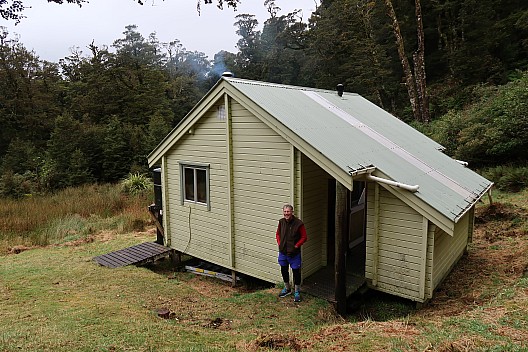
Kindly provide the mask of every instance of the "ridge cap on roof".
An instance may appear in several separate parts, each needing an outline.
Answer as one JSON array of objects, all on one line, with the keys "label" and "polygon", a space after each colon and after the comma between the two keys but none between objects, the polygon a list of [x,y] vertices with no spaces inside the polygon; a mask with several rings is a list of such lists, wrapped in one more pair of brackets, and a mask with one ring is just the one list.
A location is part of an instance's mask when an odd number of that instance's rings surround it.
[{"label": "ridge cap on roof", "polygon": [[[327,89],[299,86],[268,82],[252,80],[248,79],[232,77],[223,77],[221,78],[229,82],[234,82],[246,84],[251,85],[256,85],[272,87],[287,89],[305,91],[309,91],[329,93],[335,93],[335,91]],[[359,94],[351,92],[344,92],[348,95],[360,96]]]}]

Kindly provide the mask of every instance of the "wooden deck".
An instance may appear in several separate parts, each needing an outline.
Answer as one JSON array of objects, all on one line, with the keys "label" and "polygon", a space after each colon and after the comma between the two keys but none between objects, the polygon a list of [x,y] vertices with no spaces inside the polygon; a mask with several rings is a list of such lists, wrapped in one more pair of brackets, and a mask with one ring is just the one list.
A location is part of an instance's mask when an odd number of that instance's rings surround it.
[{"label": "wooden deck", "polygon": [[141,265],[153,262],[164,257],[166,257],[171,253],[172,249],[154,242],[147,242],[106,254],[92,258],[100,265],[111,268],[115,268],[133,264],[136,265]]},{"label": "wooden deck", "polygon": [[[304,279],[302,286],[302,291],[317,297],[325,299],[330,302],[335,303],[335,278],[334,263],[329,263],[329,265],[321,269],[312,275]],[[354,294],[363,287],[366,281],[365,278],[365,246],[357,246],[350,250],[347,256],[346,267],[346,294],[347,298]]]},{"label": "wooden deck", "polygon": [[[324,299],[332,303],[335,303],[335,275],[333,267],[324,267],[314,274],[304,280],[302,284],[302,291],[316,297]],[[355,273],[351,273],[347,272],[346,279],[346,296],[348,297],[353,294],[365,284],[365,278],[362,276]]]}]

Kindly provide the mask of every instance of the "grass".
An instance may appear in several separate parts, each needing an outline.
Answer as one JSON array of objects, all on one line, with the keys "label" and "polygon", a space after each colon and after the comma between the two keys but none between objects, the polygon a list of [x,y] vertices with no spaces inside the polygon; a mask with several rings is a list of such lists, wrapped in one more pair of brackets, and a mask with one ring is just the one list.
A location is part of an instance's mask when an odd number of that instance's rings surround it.
[{"label": "grass", "polygon": [[[183,273],[163,273],[146,268],[128,267],[111,270],[97,265],[90,259],[94,256],[152,238],[153,232],[141,236],[119,235],[106,242],[95,241],[77,246],[57,246],[28,251],[6,257],[2,267],[2,301],[0,305],[0,351],[30,350],[57,351],[151,351],[164,351],[183,350],[203,350],[234,351],[238,346],[253,340],[262,332],[281,331],[283,326],[288,326],[285,333],[300,332],[319,324],[317,311],[327,307],[325,302],[309,297],[301,306],[277,298],[274,289],[246,291],[242,288],[234,289],[222,281]],[[172,319],[164,320],[157,317],[157,309],[167,308],[174,314]],[[277,313],[284,310],[289,311],[287,315]],[[214,327],[213,321],[220,322]]]},{"label": "grass", "polygon": [[[304,294],[301,305],[276,297],[278,289],[254,286],[250,288],[243,286],[233,288],[223,281],[176,271],[165,261],[146,267],[129,267],[109,269],[94,264],[92,257],[156,238],[155,231],[150,224],[140,231],[126,230],[125,223],[144,218],[140,211],[146,212],[145,205],[138,200],[137,213],[125,209],[137,209],[128,203],[107,216],[91,211],[71,213],[40,225],[41,232],[49,232],[46,244],[14,254],[3,253],[0,259],[0,351],[315,351],[528,351],[528,241],[526,229],[528,218],[527,193],[498,193],[494,197],[497,204],[492,208],[485,205],[478,208],[474,240],[469,255],[463,258],[435,294],[427,307],[417,310],[407,301],[373,292],[356,314],[343,318],[336,316],[332,307],[324,301]],[[157,314],[160,309],[169,309],[171,319],[161,319]]]},{"label": "grass", "polygon": [[86,238],[103,230],[114,230],[122,233],[134,230],[142,230],[149,221],[149,217],[145,209],[149,203],[148,196],[141,193],[131,196],[122,193],[119,185],[108,185],[88,185],[76,188],[69,188],[50,196],[33,196],[20,200],[0,199],[0,254],[13,250],[17,251],[25,247],[42,246]]}]

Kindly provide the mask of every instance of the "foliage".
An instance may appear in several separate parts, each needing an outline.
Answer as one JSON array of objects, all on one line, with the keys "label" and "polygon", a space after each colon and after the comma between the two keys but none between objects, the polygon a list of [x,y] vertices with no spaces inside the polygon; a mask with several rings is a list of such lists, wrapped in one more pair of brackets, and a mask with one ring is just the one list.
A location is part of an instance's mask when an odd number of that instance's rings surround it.
[{"label": "foliage", "polygon": [[483,170],[483,176],[490,180],[494,182],[496,187],[502,191],[513,192],[517,192],[523,189],[528,188],[528,166],[523,167],[515,166],[507,166],[502,165],[494,167]]},{"label": "foliage", "polygon": [[[239,37],[237,53],[219,51],[211,63],[204,53],[187,50],[178,39],[162,44],[154,33],[143,37],[136,25],[126,26],[121,38],[116,39],[110,48],[93,43],[86,45],[88,52],[84,54],[78,47],[58,63],[42,61],[2,27],[0,32],[0,177],[3,181],[2,194],[19,197],[28,192],[32,194],[93,182],[117,182],[130,173],[147,173],[147,156],[218,80],[222,72],[230,70],[238,77],[288,84],[333,89],[340,82],[347,90],[357,92],[405,121],[413,120],[401,63],[402,58],[412,63],[415,48],[420,48],[417,35],[416,2],[392,1],[400,29],[405,57],[399,57],[385,1],[347,0],[323,0],[307,22],[298,10],[284,15],[274,0],[264,0],[269,16],[261,28],[253,14],[241,14],[236,17],[235,30]],[[445,145],[449,154],[479,165],[526,161],[526,96],[523,92],[528,59],[528,2],[519,0],[450,1],[422,2],[422,9],[427,83],[433,125],[423,127],[435,139]],[[0,11],[5,9],[19,1],[1,0]],[[216,5],[236,6],[238,1],[220,1]]]},{"label": "foliage", "polygon": [[[14,20],[18,24],[21,19],[25,18],[23,12],[26,7],[22,0],[0,0],[0,16],[7,20]],[[66,0],[67,3],[72,3],[76,4],[80,6],[88,0]],[[62,4],[65,0],[48,0],[48,2],[52,2]]]},{"label": "foliage", "polygon": [[34,174],[28,171],[23,174],[13,173],[10,169],[8,171],[2,174],[0,178],[0,196],[8,198],[21,198],[25,196],[30,196],[38,192],[38,182]]},{"label": "foliage", "polygon": [[148,192],[153,193],[153,181],[147,176],[143,174],[137,173],[134,174],[130,173],[126,178],[121,181],[121,187],[122,191],[126,194],[133,195],[139,195],[143,193]]},{"label": "foliage", "polygon": [[115,53],[92,44],[88,45],[91,53],[87,56],[77,49],[57,64],[40,61],[34,53],[27,51],[17,39],[11,39],[4,27],[0,33],[0,120],[0,178],[3,174],[2,194],[19,197],[26,193],[50,191],[93,182],[116,182],[131,172],[147,172],[146,157],[150,152],[193,106],[213,84],[208,75],[210,64],[203,53],[187,51],[178,40],[168,43],[160,43],[153,33],[146,39],[138,31],[136,25],[126,26],[123,38],[116,40],[114,44]]},{"label": "foliage", "polygon": [[501,164],[512,162],[526,161],[528,157],[528,72],[524,72],[520,78],[503,86],[481,86],[476,88],[474,94],[481,98],[477,102],[460,111],[452,111],[433,123],[431,137],[446,147],[447,153],[455,157],[478,165]]}]

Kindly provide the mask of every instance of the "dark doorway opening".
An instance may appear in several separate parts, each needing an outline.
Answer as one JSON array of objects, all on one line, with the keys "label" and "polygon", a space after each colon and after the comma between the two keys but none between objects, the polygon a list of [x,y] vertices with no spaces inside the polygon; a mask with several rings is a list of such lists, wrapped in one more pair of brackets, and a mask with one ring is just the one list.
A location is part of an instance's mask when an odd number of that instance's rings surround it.
[{"label": "dark doorway opening", "polygon": [[[365,236],[366,214],[366,193],[365,182],[354,181],[353,187],[353,191],[347,191],[347,225],[348,239],[347,248],[345,256],[346,266],[346,291],[347,297],[357,291],[365,282],[365,265],[366,249]],[[328,211],[327,216],[328,220],[327,227],[326,249],[327,265],[317,272],[304,280],[303,287],[305,291],[316,296],[335,302],[335,244],[336,182],[333,178],[328,181]]]}]

